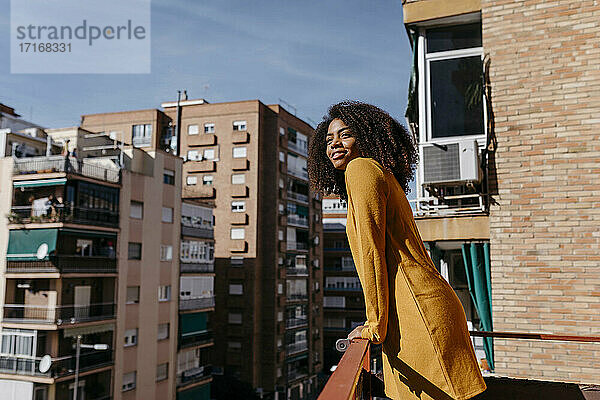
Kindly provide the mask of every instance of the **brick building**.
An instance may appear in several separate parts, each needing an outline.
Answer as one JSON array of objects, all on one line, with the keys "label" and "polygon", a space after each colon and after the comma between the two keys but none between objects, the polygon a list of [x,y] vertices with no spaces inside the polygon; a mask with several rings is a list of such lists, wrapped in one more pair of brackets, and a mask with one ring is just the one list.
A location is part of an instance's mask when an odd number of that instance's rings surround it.
[{"label": "brick building", "polygon": [[[600,39],[600,4],[593,1],[462,1],[420,0],[403,2],[404,20],[414,53],[408,116],[419,143],[421,159],[417,175],[415,214],[419,228],[438,267],[456,289],[472,324],[485,330],[589,336],[598,334],[600,327],[600,266],[598,224],[600,147],[598,141],[600,122],[600,53],[597,44]],[[498,375],[586,383],[600,383],[600,343],[565,342],[516,339],[495,339],[486,343],[486,359]]]}]

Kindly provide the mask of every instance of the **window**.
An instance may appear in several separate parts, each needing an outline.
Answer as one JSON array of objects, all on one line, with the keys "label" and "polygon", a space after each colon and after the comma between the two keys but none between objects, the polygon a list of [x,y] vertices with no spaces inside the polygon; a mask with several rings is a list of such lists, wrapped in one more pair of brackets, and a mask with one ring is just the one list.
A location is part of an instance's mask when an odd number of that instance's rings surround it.
[{"label": "window", "polygon": [[345,308],[345,297],[343,296],[324,296],[323,299],[323,307],[330,308]]},{"label": "window", "polygon": [[168,261],[172,260],[172,246],[170,245],[161,245],[160,250],[160,260],[163,261]]},{"label": "window", "polygon": [[283,294],[283,285],[284,284],[280,283],[279,282],[277,290],[278,294]]},{"label": "window", "polygon": [[244,121],[239,120],[241,121],[234,121],[233,124],[233,130],[236,131],[246,131],[247,129],[246,123],[245,119]]},{"label": "window", "polygon": [[237,351],[241,350],[242,346],[241,342],[228,342],[228,350],[233,351]]},{"label": "window", "polygon": [[198,184],[197,183],[197,177],[195,176],[187,176],[186,180],[186,184],[190,186]]},{"label": "window", "polygon": [[427,115],[428,140],[433,139],[469,135],[485,134],[483,94],[482,30],[480,22],[469,24],[434,28],[426,30],[425,34],[424,65],[427,72],[420,76],[428,76],[430,80],[426,84],[427,93],[422,94],[429,100],[426,109]]},{"label": "window", "polygon": [[161,381],[167,379],[168,375],[168,363],[165,363],[157,365],[156,382]]},{"label": "window", "polygon": [[187,129],[188,135],[197,135],[199,132],[199,128],[197,124],[191,124],[190,126],[189,124]]},{"label": "window", "polygon": [[229,284],[229,294],[234,295],[239,295],[243,294],[243,285],[241,284]]},{"label": "window", "polygon": [[151,142],[152,132],[152,124],[141,124],[137,125],[132,125],[132,137],[133,145],[137,147],[145,146],[149,146]]},{"label": "window", "polygon": [[279,178],[279,188],[283,189],[285,187],[285,183],[283,179],[283,178]]},{"label": "window", "polygon": [[243,158],[247,157],[247,149],[244,145],[243,147],[234,147],[233,150],[233,158]]},{"label": "window", "polygon": [[279,132],[281,136],[285,136],[285,129],[282,127],[280,127],[279,130]]},{"label": "window", "polygon": [[162,285],[158,287],[158,300],[159,302],[163,302],[170,301],[171,293],[171,286],[169,285]]},{"label": "window", "polygon": [[244,260],[243,256],[231,256],[230,258],[230,262],[231,266],[243,266]]},{"label": "window", "polygon": [[282,311],[278,311],[277,316],[277,321],[279,322],[283,321],[283,313]]},{"label": "window", "polygon": [[180,261],[190,263],[205,263],[214,262],[214,243],[205,241],[185,240],[185,239],[181,241],[180,250]]},{"label": "window", "polygon": [[283,230],[280,229],[278,232],[278,240],[283,241],[284,239],[284,234]]},{"label": "window", "polygon": [[231,179],[231,183],[234,184],[245,184],[245,175],[243,174],[232,174]]},{"label": "window", "polygon": [[215,149],[205,149],[203,153],[203,159],[207,160],[211,160],[215,159],[215,153],[216,155]]},{"label": "window", "polygon": [[135,371],[123,374],[122,389],[122,391],[126,391],[130,390],[135,389],[136,385],[136,371]]},{"label": "window", "polygon": [[126,298],[126,303],[129,304],[135,304],[139,303],[139,293],[140,287],[138,286],[129,286],[131,287],[127,287]]},{"label": "window", "polygon": [[285,153],[281,151],[279,153],[279,161],[283,163],[284,161],[285,163]]},{"label": "window", "polygon": [[242,322],[242,314],[240,313],[229,313],[228,316],[228,322],[231,324],[241,324]]},{"label": "window", "polygon": [[126,347],[133,346],[137,344],[138,329],[136,328],[134,329],[129,329],[125,331],[124,340],[124,346]]},{"label": "window", "polygon": [[231,239],[245,239],[245,229],[243,228],[231,228]]},{"label": "window", "polygon": [[231,208],[232,212],[244,212],[245,210],[245,201],[232,201],[231,204]]},{"label": "window", "polygon": [[165,169],[163,175],[163,183],[165,184],[174,185],[175,183],[175,172],[172,170]]},{"label": "window", "polygon": [[92,250],[93,242],[92,240],[84,239],[77,239],[76,244],[76,254],[82,256],[92,256]]},{"label": "window", "polygon": [[158,329],[157,340],[163,340],[168,338],[169,336],[169,330],[170,326],[169,323],[163,323],[158,325]]},{"label": "window", "polygon": [[142,219],[143,217],[143,202],[131,201],[130,206],[130,217],[136,219]]},{"label": "window", "polygon": [[203,181],[203,185],[213,185],[213,181],[214,179],[212,175],[206,175],[202,177]]},{"label": "window", "polygon": [[167,207],[162,207],[162,222],[169,223],[173,223],[173,208]]},{"label": "window", "polygon": [[204,133],[208,133],[207,134],[211,133],[215,133],[215,124],[213,123],[205,123],[204,126]]},{"label": "window", "polygon": [[284,214],[284,206],[281,202],[278,206],[279,215],[280,214]]},{"label": "window", "polygon": [[141,250],[142,244],[140,243],[129,242],[128,245],[128,259],[140,260],[141,258]]},{"label": "window", "polygon": [[198,150],[189,150],[187,153],[187,160],[193,160],[191,161],[201,160],[200,154],[199,154]]}]

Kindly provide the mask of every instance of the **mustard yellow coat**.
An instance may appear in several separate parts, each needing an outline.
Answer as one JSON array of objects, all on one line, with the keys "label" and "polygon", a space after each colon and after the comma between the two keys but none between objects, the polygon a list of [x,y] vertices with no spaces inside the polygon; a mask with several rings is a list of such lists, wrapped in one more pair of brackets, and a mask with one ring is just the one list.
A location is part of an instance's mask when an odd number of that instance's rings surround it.
[{"label": "mustard yellow coat", "polygon": [[453,290],[435,268],[425,248],[415,223],[406,195],[393,174],[373,159],[360,157],[350,161],[345,171],[345,182],[348,195],[348,208],[346,232],[365,298],[367,327],[362,330],[361,337],[382,344],[385,394],[392,399],[469,399],[486,389],[470,340],[465,314],[460,301]]}]

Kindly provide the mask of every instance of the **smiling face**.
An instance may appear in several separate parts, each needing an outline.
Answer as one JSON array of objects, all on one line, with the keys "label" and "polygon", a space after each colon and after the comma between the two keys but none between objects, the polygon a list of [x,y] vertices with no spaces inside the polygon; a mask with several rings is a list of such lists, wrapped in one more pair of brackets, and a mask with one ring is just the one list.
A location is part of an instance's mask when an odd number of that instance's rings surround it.
[{"label": "smiling face", "polygon": [[330,123],[326,137],[326,142],[327,146],[326,153],[335,168],[339,170],[345,170],[347,165],[351,160],[360,156],[360,152],[354,136],[349,127],[340,119],[336,118]]}]

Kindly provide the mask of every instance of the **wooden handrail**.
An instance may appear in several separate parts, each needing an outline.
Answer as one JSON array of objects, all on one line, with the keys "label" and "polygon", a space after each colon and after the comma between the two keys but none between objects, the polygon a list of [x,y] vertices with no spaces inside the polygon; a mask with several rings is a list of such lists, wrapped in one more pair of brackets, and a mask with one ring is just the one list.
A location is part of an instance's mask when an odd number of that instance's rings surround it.
[{"label": "wooden handrail", "polygon": [[470,336],[487,337],[498,338],[521,339],[543,340],[562,341],[589,342],[600,342],[600,336],[565,335],[550,334],[544,333],[507,332],[496,331],[470,331]]},{"label": "wooden handrail", "polygon": [[[338,365],[320,394],[317,400],[353,400],[360,397],[362,393],[357,393],[357,388],[361,387],[361,378],[368,377],[367,381],[362,383],[364,385],[369,385],[367,389],[370,394],[370,358],[369,341],[364,339],[354,339],[349,345]],[[367,373],[365,376],[364,371]]]}]

